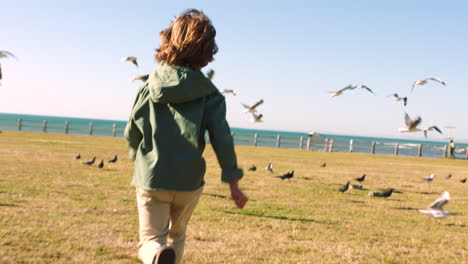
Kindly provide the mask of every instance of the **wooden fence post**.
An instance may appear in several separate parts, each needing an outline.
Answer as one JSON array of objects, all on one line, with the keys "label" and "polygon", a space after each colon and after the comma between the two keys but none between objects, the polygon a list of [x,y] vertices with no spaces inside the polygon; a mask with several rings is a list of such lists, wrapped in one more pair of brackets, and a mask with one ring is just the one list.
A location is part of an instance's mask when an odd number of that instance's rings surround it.
[{"label": "wooden fence post", "polygon": [[277,135],[276,142],[276,147],[279,148],[280,146],[280,135]]},{"label": "wooden fence post", "polygon": [[69,130],[69,121],[65,121],[65,134],[68,134]]},{"label": "wooden fence post", "polygon": [[18,120],[18,131],[21,131],[22,129],[22,120],[20,117]]},{"label": "wooden fence post", "polygon": [[445,145],[444,148],[444,153],[443,157],[446,158],[447,158],[447,154],[448,150],[447,149],[447,145]]},{"label": "wooden fence post", "polygon": [[375,148],[376,142],[374,141],[372,141],[371,150],[371,154],[375,154]]},{"label": "wooden fence post", "polygon": [[309,136],[307,140],[307,145],[306,146],[307,150],[310,150],[311,144],[311,137]]},{"label": "wooden fence post", "polygon": [[254,136],[254,142],[253,140],[254,146],[257,146],[258,142],[258,133],[255,133]]},{"label": "wooden fence post", "polygon": [[116,124],[114,123],[112,127],[113,138],[114,137],[116,137]]},{"label": "wooden fence post", "polygon": [[94,123],[90,122],[89,127],[89,134],[92,135],[93,133],[93,124]]},{"label": "wooden fence post", "polygon": [[303,136],[301,136],[300,139],[299,145],[299,149],[302,149],[303,147]]},{"label": "wooden fence post", "polygon": [[465,152],[466,156],[465,159],[468,160],[468,147],[465,147]]},{"label": "wooden fence post", "polygon": [[419,144],[418,151],[418,157],[421,157],[422,155],[422,144]]},{"label": "wooden fence post", "polygon": [[328,143],[328,138],[325,139],[324,149],[325,153],[327,151]]},{"label": "wooden fence post", "polygon": [[394,155],[398,155],[399,151],[399,143],[396,143],[395,148],[395,150]]},{"label": "wooden fence post", "polygon": [[43,120],[43,132],[46,133],[47,131],[47,120]]}]

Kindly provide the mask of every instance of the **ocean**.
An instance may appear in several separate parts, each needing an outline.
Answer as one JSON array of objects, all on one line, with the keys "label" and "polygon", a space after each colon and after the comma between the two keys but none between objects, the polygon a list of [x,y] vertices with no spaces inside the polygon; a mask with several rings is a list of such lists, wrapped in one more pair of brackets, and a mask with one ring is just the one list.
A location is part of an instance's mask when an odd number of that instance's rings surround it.
[{"label": "ocean", "polygon": [[[231,128],[236,145],[253,145],[265,147],[293,148],[298,149],[307,149],[315,151],[326,151],[345,152],[368,153],[392,155],[432,157],[446,157],[447,142],[418,140],[396,139],[377,137],[372,137],[328,134],[320,134],[320,136],[310,136],[306,133],[296,132],[265,130],[258,130],[238,128]],[[0,130],[5,130],[41,132],[52,133],[123,137],[126,121],[48,116],[4,113],[0,113]],[[455,152],[455,157],[465,159],[467,156],[466,151],[468,144],[458,143]]]}]

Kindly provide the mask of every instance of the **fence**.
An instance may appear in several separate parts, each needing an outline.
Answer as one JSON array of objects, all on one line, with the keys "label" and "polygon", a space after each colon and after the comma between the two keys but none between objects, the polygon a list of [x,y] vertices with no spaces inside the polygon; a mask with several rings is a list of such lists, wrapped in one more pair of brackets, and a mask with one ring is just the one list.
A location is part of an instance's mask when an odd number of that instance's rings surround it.
[{"label": "fence", "polygon": [[[232,132],[233,138],[236,145],[247,145],[280,148],[289,148],[331,152],[352,152],[376,154],[396,155],[426,157],[441,157],[445,158],[450,156],[447,145],[415,144],[411,143],[388,142],[384,142],[364,140],[348,140],[328,138],[320,136],[287,136],[278,134],[262,133]],[[61,122],[44,120],[32,120],[20,118],[16,119],[0,119],[0,128],[8,130],[28,131],[48,133],[53,133],[76,134],[106,136],[123,137],[125,122],[115,123],[108,121],[97,122],[95,123],[84,120],[65,121]],[[468,159],[468,147],[462,147],[457,149],[459,154],[464,152],[464,159]],[[206,138],[209,141],[208,135]]]}]

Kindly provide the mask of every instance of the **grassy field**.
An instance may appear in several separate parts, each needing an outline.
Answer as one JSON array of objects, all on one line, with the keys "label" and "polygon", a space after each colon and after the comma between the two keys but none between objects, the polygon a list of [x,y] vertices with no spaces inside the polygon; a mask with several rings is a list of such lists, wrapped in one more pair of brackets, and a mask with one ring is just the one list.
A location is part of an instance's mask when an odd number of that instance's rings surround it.
[{"label": "grassy field", "polygon": [[[204,193],[189,225],[185,258],[185,263],[468,263],[468,185],[458,181],[468,175],[468,161],[458,160],[388,156],[350,153],[333,153],[240,146],[236,148],[240,165],[246,172],[240,186],[251,199],[244,209],[237,209],[229,198],[228,186],[221,183],[219,166],[209,144],[205,152],[208,168]],[[0,135],[0,263],[137,263],[138,226],[134,188],[130,184],[134,164],[127,159],[126,142],[120,138],[110,138],[3,131]],[[418,212],[438,197],[443,190],[449,191],[452,199],[445,209],[454,214],[444,219],[433,219]],[[348,181],[361,175],[366,172],[365,191],[351,190],[343,194],[333,190]],[[82,161],[97,156],[98,161],[111,159],[116,153],[120,159],[115,165],[106,163],[104,169],[82,165]],[[368,191],[393,188],[399,191],[387,200],[367,196]],[[272,177],[294,169],[295,177],[289,182]],[[435,182],[428,184],[420,179],[436,173]],[[272,176],[264,169],[269,162],[273,163],[275,172]],[[255,173],[246,170],[253,163],[259,168]],[[72,158],[79,153],[83,157],[79,161]],[[448,180],[444,178],[449,172],[454,176]],[[328,164],[324,169],[320,166],[324,161]]]}]

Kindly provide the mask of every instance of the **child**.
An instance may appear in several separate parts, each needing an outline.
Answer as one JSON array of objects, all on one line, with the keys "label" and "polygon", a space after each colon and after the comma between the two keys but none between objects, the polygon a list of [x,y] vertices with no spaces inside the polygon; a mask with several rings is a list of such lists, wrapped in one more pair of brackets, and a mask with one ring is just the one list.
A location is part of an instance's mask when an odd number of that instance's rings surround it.
[{"label": "child", "polygon": [[[226,111],[225,99],[211,82],[200,70],[213,60],[213,56],[218,50],[215,40],[216,32],[208,17],[198,10],[188,10],[177,17],[169,27],[160,33],[160,47],[157,51],[155,58],[159,65],[138,92],[125,133],[129,146],[131,158],[135,160],[135,169],[132,184],[136,187],[139,218],[139,258],[145,263],[180,263],[183,255],[187,224],[202,193],[206,166],[202,154],[205,147],[205,133],[207,130],[222,171],[221,179],[230,185],[231,196],[238,207],[243,208],[248,199],[238,188],[238,180],[242,178],[243,172],[237,166],[237,161],[230,129],[225,117]],[[167,236],[173,242],[167,246]]]}]

